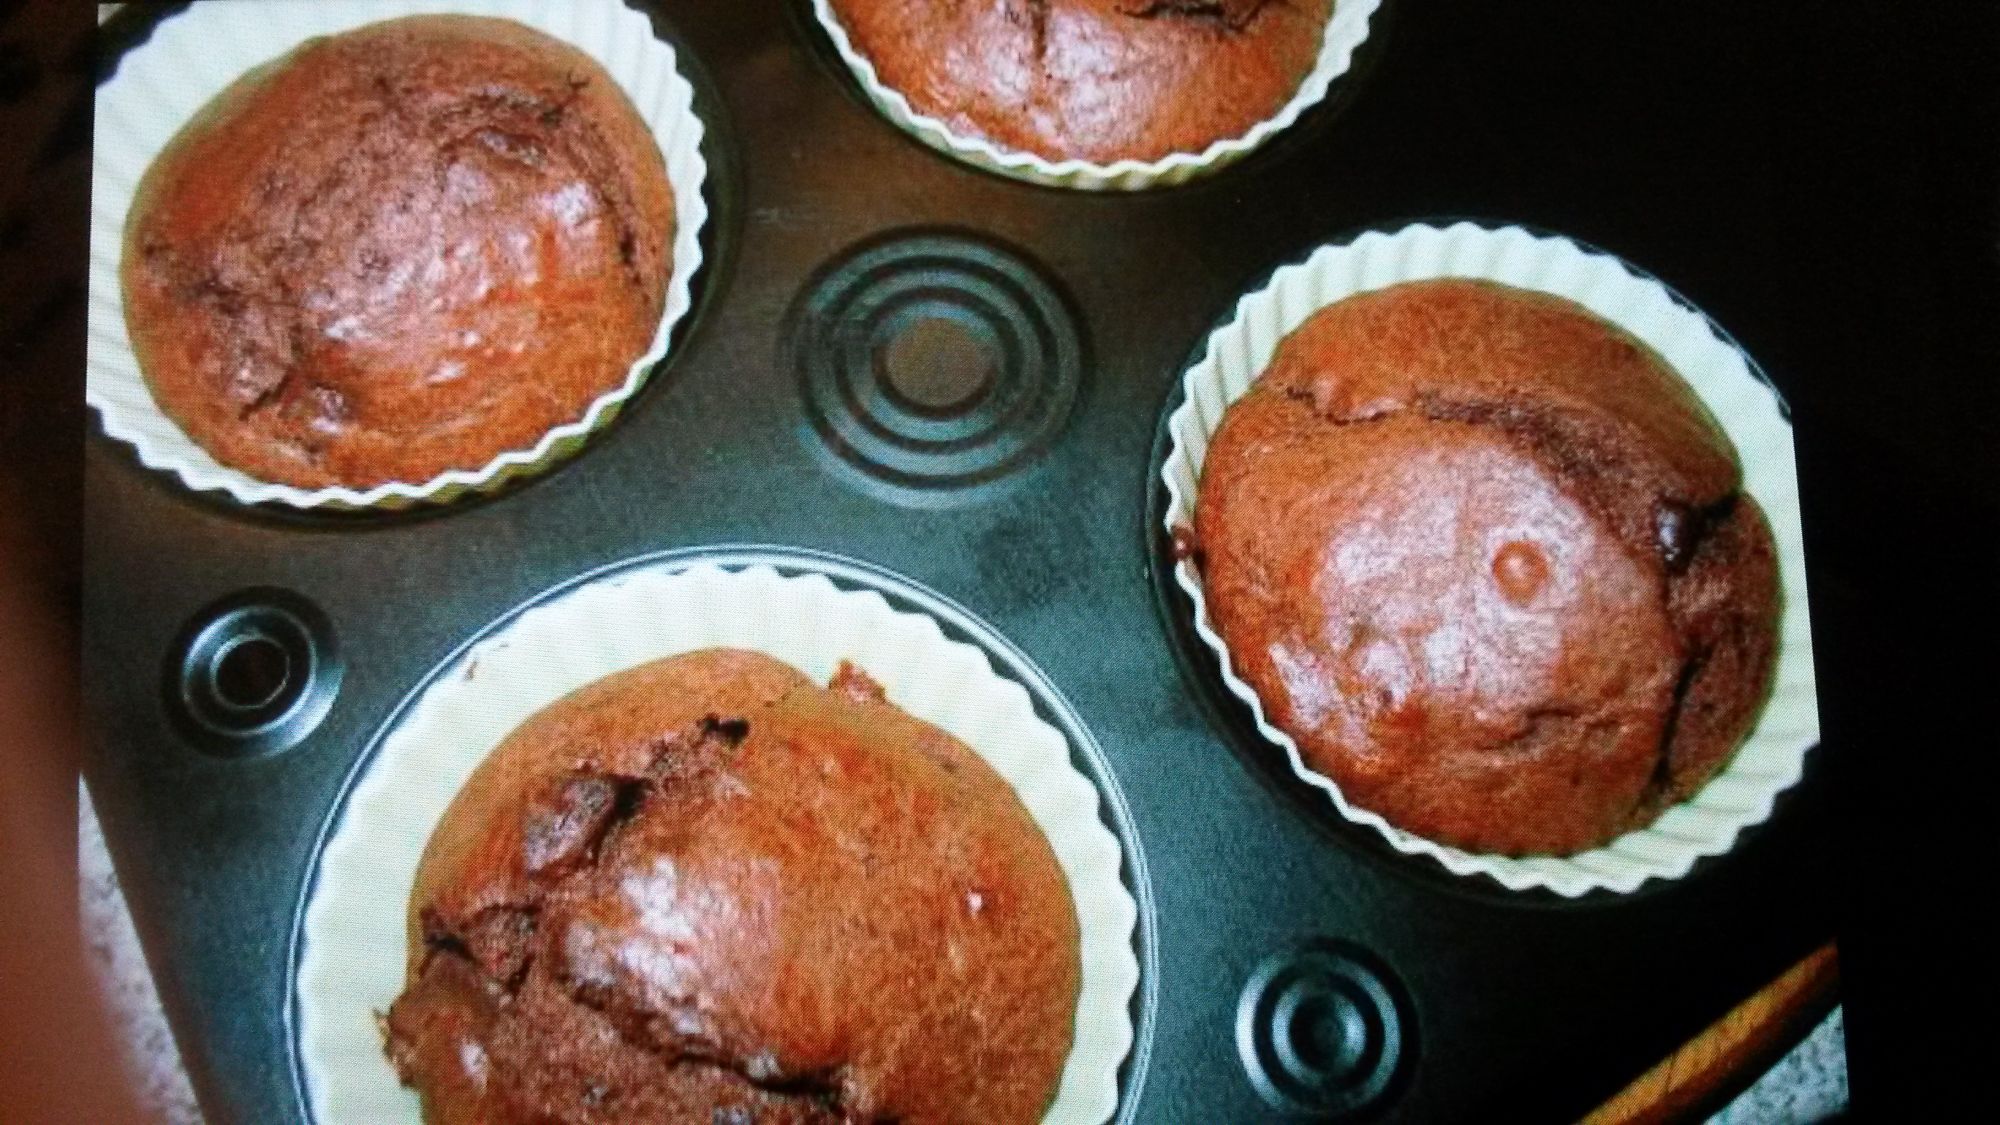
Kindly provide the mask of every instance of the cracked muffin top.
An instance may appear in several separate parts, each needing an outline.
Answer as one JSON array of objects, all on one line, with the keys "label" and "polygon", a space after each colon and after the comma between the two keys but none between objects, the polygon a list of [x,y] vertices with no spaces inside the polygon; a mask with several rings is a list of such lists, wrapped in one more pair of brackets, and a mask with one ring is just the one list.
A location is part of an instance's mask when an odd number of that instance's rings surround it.
[{"label": "cracked muffin top", "polygon": [[873,64],[883,84],[903,94],[918,112],[938,119],[955,132],[1053,160],[1156,160],[1178,152],[1200,153],[1216,141],[1239,137],[1286,106],[1316,62],[1333,8],[1333,0],[963,0],[944,4],[909,0],[831,0],[856,49]]},{"label": "cracked muffin top", "polygon": [[217,460],[261,480],[308,488],[425,482],[448,470],[478,470],[502,452],[531,448],[549,429],[581,418],[591,401],[621,385],[658,330],[669,272],[675,215],[663,157],[644,120],[598,63],[568,45],[508,20],[419,15],[308,42],[227,88],[175,137],[143,176],[128,224],[121,271],[128,325],[146,382],[160,408]]},{"label": "cracked muffin top", "polygon": [[1475,281],[1413,282],[1349,298],[1317,312],[1284,340],[1261,379],[1227,411],[1204,460],[1193,539],[1208,606],[1238,673],[1256,692],[1272,722],[1294,738],[1308,767],[1334,780],[1348,799],[1410,832],[1467,849],[1514,854],[1571,854],[1609,841],[1690,795],[1727,761],[1752,724],[1772,677],[1779,592],[1772,534],[1742,483],[1733,446],[1687,385],[1643,345],[1569,301]]},{"label": "cracked muffin top", "polygon": [[1068,887],[1050,845],[1006,781],[964,744],[890,705],[867,676],[845,665],[826,689],[767,656],[712,649],[643,665],[589,685],[539,712],[511,734],[472,775],[437,826],[420,864],[411,900],[408,984],[384,1019],[388,1053],[402,1078],[421,1093],[427,1125],[856,1125],[860,1123],[1024,1125],[1042,1120],[1070,1050],[1080,978],[1080,933]]}]

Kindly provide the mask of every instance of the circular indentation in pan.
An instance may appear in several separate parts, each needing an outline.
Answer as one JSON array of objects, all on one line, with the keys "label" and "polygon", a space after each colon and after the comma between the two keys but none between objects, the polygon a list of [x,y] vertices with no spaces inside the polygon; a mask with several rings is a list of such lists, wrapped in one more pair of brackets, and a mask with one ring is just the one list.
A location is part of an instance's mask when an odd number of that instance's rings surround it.
[{"label": "circular indentation in pan", "polygon": [[1264,1099],[1279,1110],[1335,1118],[1354,1117],[1379,1107],[1388,1097],[1414,1046],[1413,1027],[1402,1011],[1388,973],[1363,951],[1344,943],[1326,942],[1267,958],[1252,975],[1240,996],[1236,1030],[1240,1058],[1253,1085]]},{"label": "circular indentation in pan", "polygon": [[228,596],[199,611],[184,628],[167,660],[165,704],[176,728],[199,748],[221,757],[240,758],[282,750],[301,742],[325,716],[339,687],[343,669],[330,622],[314,604],[288,590],[255,587]]},{"label": "circular indentation in pan", "polygon": [[991,336],[960,320],[942,315],[921,315],[908,319],[877,352],[878,376],[891,400],[912,413],[946,418],[967,412],[991,391],[997,376],[999,359]]},{"label": "circular indentation in pan", "polygon": [[873,482],[905,493],[932,494],[995,480],[1031,460],[1054,440],[1071,412],[1081,384],[1084,344],[1075,318],[1054,284],[1021,255],[979,238],[942,230],[898,233],[857,247],[826,268],[807,286],[788,316],[786,346],[812,432],[839,461]]},{"label": "circular indentation in pan", "polygon": [[261,631],[252,631],[226,640],[215,652],[208,663],[205,688],[223,710],[237,714],[254,714],[281,704],[288,696],[296,694],[298,686],[289,649],[284,643]]}]

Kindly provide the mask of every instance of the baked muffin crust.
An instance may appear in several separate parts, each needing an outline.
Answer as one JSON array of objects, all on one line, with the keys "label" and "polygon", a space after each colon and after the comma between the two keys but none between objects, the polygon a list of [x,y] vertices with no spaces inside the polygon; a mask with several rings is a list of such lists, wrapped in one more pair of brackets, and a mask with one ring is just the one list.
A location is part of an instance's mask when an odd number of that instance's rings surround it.
[{"label": "baked muffin crust", "polygon": [[451,469],[478,470],[503,451],[531,449],[547,430],[580,418],[591,401],[622,384],[658,329],[669,271],[675,212],[662,156],[644,121],[597,62],[566,44],[511,21],[441,14],[392,20],[310,42],[232,85],[176,136],[143,176],[130,217],[121,271],[128,327],[146,380],[160,408],[218,460],[261,480],[307,488],[425,482]]},{"label": "baked muffin crust", "polygon": [[883,702],[879,688],[850,668],[821,690],[786,665],[746,651],[712,650],[648,664],[595,683],[538,713],[507,739],[470,779],[440,823],[421,862],[411,904],[410,985],[387,1014],[388,1049],[401,1074],[424,1094],[430,1125],[703,1122],[1037,1122],[1051,1100],[1072,1040],[1081,940],[1068,888],[1049,844],[1006,782],[962,743]]},{"label": "baked muffin crust", "polygon": [[961,0],[949,4],[914,0],[833,0],[833,8],[859,52],[873,63],[883,84],[902,93],[917,111],[941,120],[954,131],[1054,160],[1156,160],[1176,152],[1200,153],[1217,141],[1240,136],[1287,105],[1318,58],[1333,7],[1331,0]]},{"label": "baked muffin crust", "polygon": [[1286,339],[1260,381],[1226,413],[1206,456],[1194,518],[1205,592],[1218,631],[1273,722],[1293,736],[1307,765],[1333,779],[1352,801],[1421,836],[1482,852],[1570,854],[1608,841],[1690,795],[1732,755],[1768,690],[1774,655],[1778,594],[1774,544],[1726,437],[1685,384],[1640,344],[1571,302],[1484,283],[1451,280],[1409,283],[1347,299],[1318,312]]}]

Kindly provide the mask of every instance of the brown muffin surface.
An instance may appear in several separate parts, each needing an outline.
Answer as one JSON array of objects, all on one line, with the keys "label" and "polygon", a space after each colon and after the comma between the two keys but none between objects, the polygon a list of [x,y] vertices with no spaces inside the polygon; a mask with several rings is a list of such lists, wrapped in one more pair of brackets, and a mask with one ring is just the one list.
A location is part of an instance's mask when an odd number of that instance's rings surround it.
[{"label": "brown muffin surface", "polygon": [[1206,456],[1195,513],[1205,598],[1238,671],[1313,769],[1333,779],[1350,800],[1423,837],[1483,852],[1568,854],[1606,842],[1690,795],[1730,758],[1766,694],[1774,659],[1778,590],[1772,536],[1755,501],[1743,491],[1733,447],[1684,382],[1639,343],[1569,301],[1484,283],[1451,280],[1410,283],[1346,299],[1318,312],[1284,340],[1267,372],[1225,415]]},{"label": "brown muffin surface", "polygon": [[882,83],[904,95],[918,112],[938,119],[957,132],[1053,160],[1156,160],[1176,152],[1200,153],[1216,141],[1238,137],[1285,107],[1316,62],[1333,8],[1332,0],[975,0],[946,4],[906,0],[833,0],[833,8],[858,51],[873,64]]},{"label": "brown muffin surface", "polygon": [[1080,974],[1080,934],[1066,883],[1049,844],[1006,782],[965,745],[887,704],[867,677],[846,667],[825,690],[787,666],[753,653],[714,649],[645,665],[597,682],[546,708],[510,735],[469,780],[431,837],[412,892],[409,985],[386,1016],[387,1048],[401,1075],[424,1095],[428,1125],[635,1125],[674,1121],[752,1125],[1040,1121],[1069,1053]]},{"label": "brown muffin surface", "polygon": [[132,206],[121,269],[127,322],[144,376],[159,407],[219,461],[259,479],[309,488],[424,482],[450,469],[478,470],[503,451],[530,449],[550,428],[579,419],[591,401],[622,384],[658,329],[669,271],[675,214],[662,156],[644,121],[600,65],[573,47],[509,20],[417,15],[310,42],[233,84],[177,135],[146,172]]}]

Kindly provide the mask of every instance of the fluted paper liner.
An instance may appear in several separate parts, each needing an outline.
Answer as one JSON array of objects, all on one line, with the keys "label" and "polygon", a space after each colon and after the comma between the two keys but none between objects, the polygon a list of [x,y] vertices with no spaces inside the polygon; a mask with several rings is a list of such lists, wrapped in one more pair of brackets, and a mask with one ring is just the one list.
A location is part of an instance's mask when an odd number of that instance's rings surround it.
[{"label": "fluted paper liner", "polygon": [[947,638],[935,618],[894,608],[875,590],[841,588],[823,574],[784,575],[766,564],[735,567],[706,562],[649,565],[585,583],[524,613],[461,655],[409,706],[360,775],[324,848],[303,920],[295,997],[297,1042],[305,1097],[319,1125],[419,1125],[419,1099],[401,1086],[384,1053],[375,1013],[385,1011],[404,986],[406,909],[422,848],[451,800],[481,759],[533,713],[581,686],[650,660],[712,647],[740,647],[777,657],[823,685],[845,658],[879,682],[894,705],[949,732],[985,758],[1014,788],[1052,845],[1068,882],[1081,927],[1082,979],[1072,1048],[1047,1125],[1102,1125],[1118,1106],[1118,1070],[1134,1040],[1129,1006],[1140,975],[1134,947],[1137,907],[1120,878],[1123,849],[1099,816],[1100,791],[1073,766],[1066,737],[1038,715],[1027,689],[997,672],[980,648]]},{"label": "fluted paper liner", "polygon": [[1239,300],[1234,318],[1211,335],[1205,354],[1184,376],[1185,400],[1169,419],[1169,447],[1161,474],[1169,495],[1166,527],[1192,526],[1203,459],[1225,411],[1265,371],[1283,338],[1319,309],[1353,295],[1408,281],[1448,277],[1482,279],[1571,299],[1647,344],[1687,381],[1729,435],[1742,460],[1745,486],[1766,512],[1776,545],[1783,598],[1773,690],[1751,733],[1728,764],[1691,798],[1666,810],[1654,823],[1597,848],[1567,857],[1514,857],[1469,852],[1412,834],[1348,800],[1333,781],[1307,767],[1293,739],[1269,721],[1253,689],[1237,675],[1207,610],[1198,570],[1187,560],[1177,565],[1176,579],[1192,600],[1197,633],[1217,659],[1225,685],[1251,709],[1261,734],[1283,749],[1297,775],[1325,793],[1343,817],[1376,830],[1397,851],[1431,858],[1459,875],[1486,875],[1513,891],[1539,887],[1572,898],[1598,889],[1629,893],[1648,880],[1684,877],[1699,859],[1728,852],[1742,831],[1767,819],[1777,796],[1798,780],[1819,732],[1793,434],[1774,392],[1756,377],[1747,358],[1701,314],[1611,256],[1586,250],[1567,239],[1461,223],[1444,228],[1416,225],[1321,248],[1304,262],[1278,270],[1265,287]]},{"label": "fluted paper liner", "polygon": [[[616,0],[213,0],[161,21],[148,42],[130,51],[96,96],[93,163],[86,400],[99,413],[104,433],[133,447],[142,464],[174,475],[193,490],[225,492],[242,503],[331,509],[398,508],[486,491],[553,465],[581,448],[590,433],[611,421],[667,352],[673,329],[691,307],[691,282],[702,262],[700,235],[707,220],[702,123],[693,111],[693,88],[678,69],[674,49],[654,36],[646,17]],[[313,39],[406,15],[454,13],[509,18],[562,40],[595,59],[622,88],[658,142],[673,191],[676,219],[670,276],[660,323],[650,345],[618,386],[594,399],[580,417],[547,431],[531,448],[504,451],[483,466],[452,470],[427,481],[389,482],[365,489],[336,486],[310,490],[262,480],[217,461],[158,407],[142,375],[127,328],[119,271],[129,210],[142,176],[170,140],[200,109],[242,75]]]},{"label": "fluted paper liner", "polygon": [[1349,70],[1354,52],[1368,37],[1370,20],[1381,0],[1336,0],[1316,62],[1292,97],[1275,116],[1262,120],[1242,135],[1216,140],[1201,152],[1179,152],[1151,161],[1127,159],[1105,164],[1075,159],[1052,161],[1033,153],[1003,148],[988,140],[959,133],[938,119],[916,110],[903,93],[883,83],[873,63],[856,48],[828,0],[811,0],[817,18],[869,101],[891,122],[929,146],[952,157],[999,174],[1043,185],[1095,191],[1130,191],[1180,184],[1232,165],[1287,128],[1326,97],[1334,81]]}]

